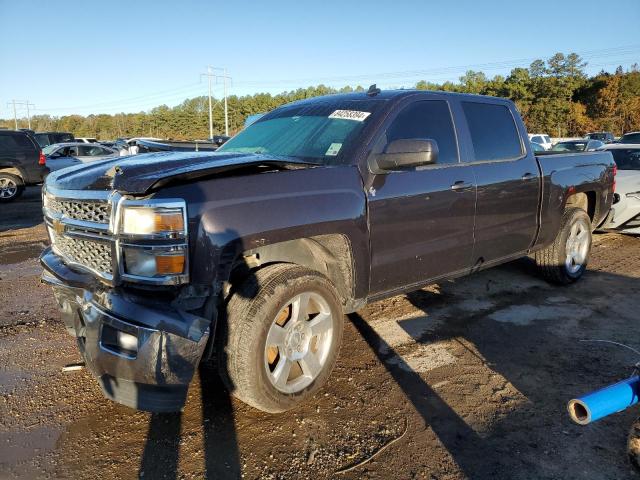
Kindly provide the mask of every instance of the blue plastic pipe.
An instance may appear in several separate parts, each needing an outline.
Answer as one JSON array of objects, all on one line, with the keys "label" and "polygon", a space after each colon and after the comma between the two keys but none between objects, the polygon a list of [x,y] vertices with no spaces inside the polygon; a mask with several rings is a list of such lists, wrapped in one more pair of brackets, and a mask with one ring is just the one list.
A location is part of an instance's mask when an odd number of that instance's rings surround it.
[{"label": "blue plastic pipe", "polygon": [[640,376],[634,376],[627,379],[601,389],[578,398],[570,400],[567,407],[572,420],[581,425],[585,425],[609,415],[623,410],[630,406],[634,405],[639,402],[640,386]]}]

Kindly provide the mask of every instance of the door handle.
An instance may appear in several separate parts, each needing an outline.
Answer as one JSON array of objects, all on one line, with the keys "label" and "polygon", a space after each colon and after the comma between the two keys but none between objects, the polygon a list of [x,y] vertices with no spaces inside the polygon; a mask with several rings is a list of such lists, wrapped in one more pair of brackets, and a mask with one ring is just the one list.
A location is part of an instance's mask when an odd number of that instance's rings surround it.
[{"label": "door handle", "polygon": [[535,178],[537,177],[533,174],[529,172],[526,172],[521,178],[521,180],[526,181],[526,180],[530,180]]},{"label": "door handle", "polygon": [[451,186],[451,190],[454,191],[459,192],[467,190],[473,188],[473,184],[465,182],[466,181],[457,181],[452,185]]}]

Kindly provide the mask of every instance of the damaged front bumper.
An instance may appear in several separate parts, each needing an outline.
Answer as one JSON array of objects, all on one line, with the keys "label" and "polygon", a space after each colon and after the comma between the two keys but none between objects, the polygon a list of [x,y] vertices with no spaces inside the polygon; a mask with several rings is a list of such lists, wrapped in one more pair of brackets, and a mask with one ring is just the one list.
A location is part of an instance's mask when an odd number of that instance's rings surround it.
[{"label": "damaged front bumper", "polygon": [[40,259],[44,269],[41,281],[52,286],[66,327],[76,338],[88,369],[96,376],[105,395],[112,400],[136,409],[154,412],[180,411],[184,404],[189,384],[199,363],[207,344],[211,325],[209,320],[174,308],[167,302],[145,300],[123,290],[106,288],[88,273],[81,273],[71,269],[49,248],[44,251]]}]

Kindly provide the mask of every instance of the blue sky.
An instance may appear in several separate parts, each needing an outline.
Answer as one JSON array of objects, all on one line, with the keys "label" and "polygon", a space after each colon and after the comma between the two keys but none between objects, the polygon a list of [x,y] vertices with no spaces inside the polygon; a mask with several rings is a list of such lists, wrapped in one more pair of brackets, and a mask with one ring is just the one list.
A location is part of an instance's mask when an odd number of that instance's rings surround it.
[{"label": "blue sky", "polygon": [[[455,80],[469,67],[491,74],[507,74],[513,66],[526,66],[534,58],[547,58],[557,51],[582,53],[589,63],[588,71],[613,70],[618,63],[626,67],[640,60],[640,2],[636,0],[563,0],[526,2],[490,0],[408,1],[257,1],[246,2],[118,0],[97,2],[74,0],[0,0],[0,30],[3,38],[0,49],[0,119],[13,116],[6,104],[10,99],[29,100],[36,105],[37,113],[66,114],[112,113],[146,110],[163,103],[174,106],[184,99],[206,93],[206,84],[199,77],[208,64],[227,68],[233,79],[230,93],[239,95],[264,91],[274,93],[320,83],[336,86],[377,83],[384,87],[410,87],[421,79],[434,81]],[[223,88],[219,84],[213,92],[220,97]]]}]

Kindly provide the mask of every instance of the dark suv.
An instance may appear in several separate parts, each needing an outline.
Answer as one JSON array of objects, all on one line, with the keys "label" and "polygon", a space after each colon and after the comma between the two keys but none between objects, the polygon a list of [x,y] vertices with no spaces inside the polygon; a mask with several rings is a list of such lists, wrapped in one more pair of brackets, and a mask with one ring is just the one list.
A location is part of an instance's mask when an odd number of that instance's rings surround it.
[{"label": "dark suv", "polygon": [[22,131],[0,130],[0,202],[9,202],[19,197],[22,193],[25,186],[42,183],[48,170],[45,164],[45,158],[35,140],[28,134]]},{"label": "dark suv", "polygon": [[75,138],[73,134],[65,132],[38,132],[34,134],[34,138],[40,146],[42,148],[52,144],[69,142],[73,142]]}]

